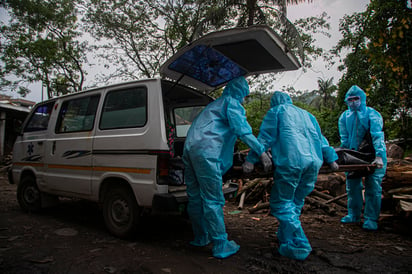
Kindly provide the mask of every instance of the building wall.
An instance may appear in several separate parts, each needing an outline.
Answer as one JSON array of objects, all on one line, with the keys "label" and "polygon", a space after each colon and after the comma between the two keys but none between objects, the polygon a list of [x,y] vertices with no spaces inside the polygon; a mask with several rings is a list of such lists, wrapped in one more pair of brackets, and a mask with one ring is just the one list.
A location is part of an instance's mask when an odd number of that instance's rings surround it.
[{"label": "building wall", "polygon": [[2,159],[6,156],[12,153],[14,143],[21,129],[23,123],[29,112],[28,109],[25,111],[21,111],[2,108],[0,105],[0,158]]}]

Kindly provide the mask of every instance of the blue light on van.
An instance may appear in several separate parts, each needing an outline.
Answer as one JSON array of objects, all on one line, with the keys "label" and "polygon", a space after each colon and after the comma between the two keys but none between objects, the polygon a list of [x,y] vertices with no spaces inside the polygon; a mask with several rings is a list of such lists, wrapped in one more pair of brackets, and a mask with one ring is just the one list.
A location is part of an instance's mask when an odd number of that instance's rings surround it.
[{"label": "blue light on van", "polygon": [[246,74],[246,71],[240,67],[238,65],[228,58],[212,48],[202,45],[197,45],[174,61],[169,65],[169,69],[173,70],[193,78],[206,84],[213,87],[218,86],[235,78]]}]

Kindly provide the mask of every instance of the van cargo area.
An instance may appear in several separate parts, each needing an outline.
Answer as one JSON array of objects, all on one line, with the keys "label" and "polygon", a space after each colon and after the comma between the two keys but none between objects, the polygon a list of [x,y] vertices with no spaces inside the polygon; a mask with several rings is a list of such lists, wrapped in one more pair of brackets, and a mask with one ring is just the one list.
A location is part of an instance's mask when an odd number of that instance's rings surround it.
[{"label": "van cargo area", "polygon": [[[165,112],[166,132],[170,151],[169,152],[170,157],[167,160],[168,176],[166,180],[159,179],[160,184],[167,182],[168,188],[168,193],[161,193],[155,194],[153,198],[152,209],[155,212],[170,212],[177,211],[182,212],[185,208],[187,201],[186,187],[184,183],[184,165],[182,159],[186,134],[189,127],[193,120],[206,105],[213,100],[211,97],[197,92],[192,89],[166,81],[162,81],[162,87]],[[226,198],[231,198],[235,196],[238,189],[238,185],[227,180],[222,186],[223,191]]]}]

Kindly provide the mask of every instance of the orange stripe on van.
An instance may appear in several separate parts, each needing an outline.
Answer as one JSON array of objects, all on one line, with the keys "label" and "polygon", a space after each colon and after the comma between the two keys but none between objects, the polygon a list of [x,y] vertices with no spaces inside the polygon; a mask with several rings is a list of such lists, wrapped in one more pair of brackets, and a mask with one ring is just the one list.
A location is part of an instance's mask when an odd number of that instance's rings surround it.
[{"label": "orange stripe on van", "polygon": [[20,166],[29,166],[38,167],[42,167],[45,165],[41,163],[36,163],[20,162],[16,162],[14,163],[13,164],[13,165]]},{"label": "orange stripe on van", "polygon": [[151,173],[151,169],[133,168],[112,167],[94,167],[93,170],[98,171],[110,171],[119,172],[134,173],[145,174],[149,174]]},{"label": "orange stripe on van", "polygon": [[[112,167],[94,167],[94,168],[86,166],[63,165],[52,164],[48,164],[48,168],[60,169],[81,170],[105,171],[119,172],[132,173],[145,174],[149,174],[151,173],[151,169],[143,168],[134,168]],[[17,163],[13,163],[13,165],[26,166],[40,167],[44,167],[46,165],[39,163],[33,163],[15,162]]]},{"label": "orange stripe on van", "polygon": [[78,166],[66,165],[62,165],[50,164],[49,163],[48,168],[62,169],[79,170],[92,170],[92,167],[84,166]]}]

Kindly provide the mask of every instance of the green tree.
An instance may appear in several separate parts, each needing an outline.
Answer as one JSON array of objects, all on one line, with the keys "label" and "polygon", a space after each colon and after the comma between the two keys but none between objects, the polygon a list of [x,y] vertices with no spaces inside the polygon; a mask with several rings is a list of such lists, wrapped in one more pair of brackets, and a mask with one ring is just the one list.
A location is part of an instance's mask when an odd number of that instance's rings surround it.
[{"label": "green tree", "polygon": [[[124,79],[136,79],[142,77],[152,77],[157,75],[160,65],[180,48],[206,33],[216,30],[238,26],[246,26],[254,24],[266,24],[277,30],[293,48],[295,54],[319,56],[323,50],[314,47],[310,34],[315,29],[321,28],[330,29],[324,15],[321,19],[303,22],[303,20],[299,31],[286,17],[286,5],[312,1],[306,1],[242,0],[229,0],[225,1],[213,0],[176,0],[172,1],[152,0],[143,1],[121,0],[91,0],[86,7],[87,11],[84,19],[87,29],[93,36],[101,41],[104,50],[101,55],[113,65],[113,70],[107,65],[108,77],[120,77]],[[300,29],[305,31],[305,38],[300,38]],[[303,64],[310,66],[310,61]]]},{"label": "green tree", "polygon": [[412,41],[412,11],[405,6],[405,1],[391,0],[384,1],[380,0],[372,0],[366,11],[345,17],[341,22],[340,27],[343,37],[337,45],[335,53],[340,54],[345,48],[350,50],[341,69],[346,72],[340,81],[338,99],[344,109],[344,96],[349,87],[355,84],[366,90],[368,98],[368,104],[381,112],[385,121],[385,133],[388,138],[406,138],[412,134],[411,112],[412,108],[412,53],[411,49]]},{"label": "green tree", "polygon": [[0,89],[17,91],[23,96],[30,92],[26,85],[40,81],[45,86],[49,98],[58,95],[81,90],[84,82],[85,72],[82,65],[85,60],[86,44],[78,41],[80,33],[76,30],[77,24],[76,9],[73,1],[67,0],[49,0],[45,1],[29,0],[8,0],[2,3],[10,15],[10,21],[1,27],[1,33],[0,58],[1,62],[0,81]]},{"label": "green tree", "polygon": [[319,96],[313,98],[313,100],[309,104],[315,106],[319,111],[322,107],[332,109],[335,103],[335,102],[334,98],[332,94],[337,90],[337,88],[333,83],[333,77],[326,80],[321,78],[318,78],[318,89],[313,91],[313,93],[315,93],[319,95]]},{"label": "green tree", "polygon": [[[312,96],[308,96],[309,93],[297,91],[292,89],[285,91],[291,94],[291,97],[294,105],[306,110],[315,116],[322,130],[322,132],[332,146],[339,146],[340,142],[339,134],[337,124],[338,119],[340,115],[340,111],[336,109],[322,108],[321,110],[307,103],[310,99],[314,95],[312,92]],[[270,99],[273,94],[274,93],[271,92],[267,93],[252,93],[246,100],[245,106],[248,121],[252,128],[255,135],[258,135],[260,126],[265,115],[270,108]],[[240,149],[247,149],[246,145],[242,144]]]}]

